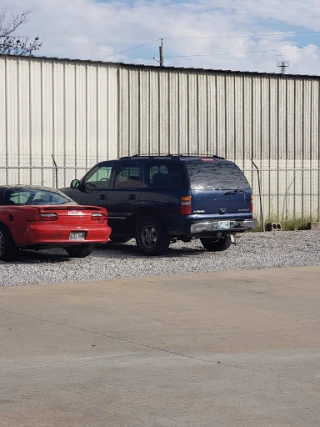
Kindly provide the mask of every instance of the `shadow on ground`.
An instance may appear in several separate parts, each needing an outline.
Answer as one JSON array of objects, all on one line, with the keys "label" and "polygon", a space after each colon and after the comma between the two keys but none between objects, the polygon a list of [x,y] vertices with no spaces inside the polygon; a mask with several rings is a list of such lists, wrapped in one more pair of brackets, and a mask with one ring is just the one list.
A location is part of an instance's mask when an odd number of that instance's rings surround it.
[{"label": "shadow on ground", "polygon": [[[178,258],[190,256],[204,255],[202,254],[206,251],[200,247],[199,248],[189,247],[177,247],[173,244],[170,246],[168,252],[161,256],[151,257],[141,255],[136,245],[132,244],[123,244],[107,243],[109,244],[96,246],[91,256],[84,259],[88,262],[90,262],[90,257],[101,258],[136,258],[155,259]],[[8,262],[5,264],[31,264],[46,263],[53,264],[73,261],[76,258],[72,258],[67,255],[64,249],[52,248],[54,249],[48,249],[36,251],[37,250],[27,250],[19,251],[18,256],[14,261]]]}]

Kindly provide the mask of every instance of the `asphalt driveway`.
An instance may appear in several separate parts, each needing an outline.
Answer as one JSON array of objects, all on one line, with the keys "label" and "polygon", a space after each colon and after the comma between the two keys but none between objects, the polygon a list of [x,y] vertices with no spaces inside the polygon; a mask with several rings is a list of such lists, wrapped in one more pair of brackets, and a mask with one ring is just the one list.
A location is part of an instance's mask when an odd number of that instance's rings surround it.
[{"label": "asphalt driveway", "polygon": [[0,425],[4,427],[50,427],[55,426],[100,427],[166,427],[265,426],[318,427],[320,422],[320,267],[301,267],[286,269],[277,269],[116,280],[97,282],[25,286],[0,289]]}]

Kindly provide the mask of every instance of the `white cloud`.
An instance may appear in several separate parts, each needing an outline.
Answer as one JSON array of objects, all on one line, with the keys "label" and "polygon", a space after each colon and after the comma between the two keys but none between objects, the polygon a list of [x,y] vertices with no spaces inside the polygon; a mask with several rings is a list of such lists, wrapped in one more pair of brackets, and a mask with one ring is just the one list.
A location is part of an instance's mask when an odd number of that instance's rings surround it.
[{"label": "white cloud", "polygon": [[[145,1],[118,1],[98,2],[91,0],[2,0],[3,5],[9,11],[16,12],[31,8],[30,22],[21,29],[29,36],[40,35],[44,43],[39,55],[127,62],[140,62],[156,65],[153,56],[158,57],[159,40],[142,48],[133,50],[117,55],[113,54],[156,39],[165,38],[165,65],[205,68],[276,72],[277,54],[282,53],[284,60],[290,61],[290,73],[319,74],[320,64],[320,54],[317,44],[320,34],[311,34],[300,40],[292,35],[284,35],[269,37],[239,37],[248,34],[262,34],[295,31],[299,32],[320,31],[320,10],[316,0],[286,0],[280,1],[243,0]],[[185,57],[191,55],[208,55],[202,56]]]}]

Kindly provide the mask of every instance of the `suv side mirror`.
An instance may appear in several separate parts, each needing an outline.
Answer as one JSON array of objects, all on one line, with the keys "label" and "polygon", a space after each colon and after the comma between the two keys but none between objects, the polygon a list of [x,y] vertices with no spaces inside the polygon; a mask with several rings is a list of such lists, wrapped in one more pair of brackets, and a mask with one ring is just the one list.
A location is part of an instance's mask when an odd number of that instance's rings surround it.
[{"label": "suv side mirror", "polygon": [[77,179],[75,179],[71,181],[70,187],[74,189],[78,189],[80,186],[80,181]]}]

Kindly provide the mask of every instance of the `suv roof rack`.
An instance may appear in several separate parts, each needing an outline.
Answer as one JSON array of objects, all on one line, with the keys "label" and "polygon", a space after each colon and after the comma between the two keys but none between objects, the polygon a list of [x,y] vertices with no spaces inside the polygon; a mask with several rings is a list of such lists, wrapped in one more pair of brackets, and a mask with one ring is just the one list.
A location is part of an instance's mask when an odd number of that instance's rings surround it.
[{"label": "suv roof rack", "polygon": [[158,158],[210,158],[223,159],[225,158],[217,155],[194,155],[174,154],[160,154],[156,155],[138,154],[133,154],[135,155],[122,157],[118,160],[123,160],[135,158],[151,158],[149,159]]}]

